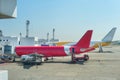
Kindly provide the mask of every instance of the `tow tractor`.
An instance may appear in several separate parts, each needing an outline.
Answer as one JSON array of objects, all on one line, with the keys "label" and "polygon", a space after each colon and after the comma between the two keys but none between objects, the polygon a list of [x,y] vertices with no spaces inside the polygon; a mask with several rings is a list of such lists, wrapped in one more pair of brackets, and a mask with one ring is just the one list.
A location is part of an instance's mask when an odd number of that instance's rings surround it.
[{"label": "tow tractor", "polygon": [[5,62],[14,62],[15,60],[15,56],[13,55],[8,55],[4,54],[0,56],[0,59]]}]

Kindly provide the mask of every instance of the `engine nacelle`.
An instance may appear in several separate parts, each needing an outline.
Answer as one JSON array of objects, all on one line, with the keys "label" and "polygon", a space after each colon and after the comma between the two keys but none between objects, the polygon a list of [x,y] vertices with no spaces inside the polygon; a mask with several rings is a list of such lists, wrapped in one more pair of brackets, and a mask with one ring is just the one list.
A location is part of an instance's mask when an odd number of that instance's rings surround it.
[{"label": "engine nacelle", "polygon": [[22,63],[23,62],[27,62],[34,61],[35,60],[34,56],[26,55],[22,55],[21,58]]}]

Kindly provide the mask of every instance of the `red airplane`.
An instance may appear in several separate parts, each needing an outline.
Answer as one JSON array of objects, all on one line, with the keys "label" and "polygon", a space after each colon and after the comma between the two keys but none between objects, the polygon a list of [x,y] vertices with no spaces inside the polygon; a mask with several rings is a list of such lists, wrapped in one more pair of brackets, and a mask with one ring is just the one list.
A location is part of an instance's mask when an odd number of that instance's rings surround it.
[{"label": "red airplane", "polygon": [[[84,35],[75,45],[71,46],[17,46],[15,47],[15,51],[18,56],[21,56],[21,60],[24,62],[37,62],[41,63],[42,61],[42,57],[45,57],[47,61],[48,56],[49,57],[57,57],[66,56],[70,56],[71,54],[72,58],[72,61],[74,61],[78,59],[77,57],[76,59],[74,55],[77,54],[82,54],[86,52],[88,52],[94,50],[94,49],[93,47],[89,47],[92,35],[93,30],[88,30]],[[81,59],[88,60],[89,56],[88,58],[88,55],[83,55],[85,56]]]}]

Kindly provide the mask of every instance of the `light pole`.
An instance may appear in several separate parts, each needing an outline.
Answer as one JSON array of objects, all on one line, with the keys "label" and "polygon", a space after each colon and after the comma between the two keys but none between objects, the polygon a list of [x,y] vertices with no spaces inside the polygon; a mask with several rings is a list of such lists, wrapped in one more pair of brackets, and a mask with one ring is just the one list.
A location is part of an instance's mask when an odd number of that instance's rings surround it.
[{"label": "light pole", "polygon": [[29,36],[29,27],[30,21],[28,20],[26,20],[26,38],[30,37]]}]

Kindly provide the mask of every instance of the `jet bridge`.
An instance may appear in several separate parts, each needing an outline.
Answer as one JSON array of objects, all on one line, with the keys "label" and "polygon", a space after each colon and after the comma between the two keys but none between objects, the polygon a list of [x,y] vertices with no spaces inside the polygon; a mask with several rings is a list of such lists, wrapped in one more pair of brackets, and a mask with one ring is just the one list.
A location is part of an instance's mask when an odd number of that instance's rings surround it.
[{"label": "jet bridge", "polygon": [[17,15],[17,0],[0,0],[0,19],[13,18],[15,18]]}]

